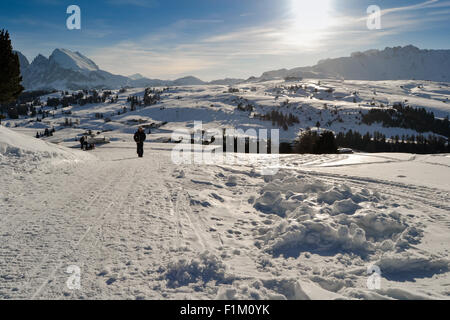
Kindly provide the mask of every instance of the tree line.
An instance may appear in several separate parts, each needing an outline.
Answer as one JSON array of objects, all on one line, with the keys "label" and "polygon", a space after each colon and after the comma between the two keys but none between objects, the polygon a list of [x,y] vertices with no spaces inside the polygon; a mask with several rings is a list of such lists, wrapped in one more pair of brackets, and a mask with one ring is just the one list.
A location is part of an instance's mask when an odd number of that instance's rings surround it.
[{"label": "tree line", "polygon": [[374,132],[374,134],[367,133],[363,135],[356,131],[349,130],[349,131],[345,133],[339,132],[336,137],[336,142],[339,147],[351,148],[356,150],[373,153],[376,152],[387,152],[410,153],[424,154],[445,153],[450,152],[450,146],[447,140],[441,137],[431,135],[427,137],[423,135],[413,135],[393,136],[388,139],[385,135],[379,132]]},{"label": "tree line", "polygon": [[436,118],[433,112],[428,111],[424,108],[414,108],[410,106],[406,106],[401,103],[396,103],[392,108],[386,109],[372,109],[367,113],[362,116],[362,122],[369,125],[376,123],[382,123],[384,127],[397,127],[414,130],[420,133],[431,132],[450,138],[450,122],[448,116],[442,120]]},{"label": "tree line", "polygon": [[278,127],[283,128],[283,130],[287,131],[289,127],[300,123],[300,122],[299,118],[291,113],[290,112],[287,116],[281,112],[274,110],[263,115],[257,114],[254,115],[255,118],[265,121],[271,121],[273,126],[277,125]]}]

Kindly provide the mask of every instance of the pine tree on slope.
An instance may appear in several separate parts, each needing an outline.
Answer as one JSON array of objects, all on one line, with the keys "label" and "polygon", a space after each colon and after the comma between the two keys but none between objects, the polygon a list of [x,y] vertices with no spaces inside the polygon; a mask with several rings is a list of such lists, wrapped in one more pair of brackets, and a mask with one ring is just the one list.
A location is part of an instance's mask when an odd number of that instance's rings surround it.
[{"label": "pine tree on slope", "polygon": [[17,53],[13,53],[10,37],[8,31],[0,30],[0,100],[0,105],[15,101],[25,88],[21,84],[22,79],[20,71],[20,65]]}]

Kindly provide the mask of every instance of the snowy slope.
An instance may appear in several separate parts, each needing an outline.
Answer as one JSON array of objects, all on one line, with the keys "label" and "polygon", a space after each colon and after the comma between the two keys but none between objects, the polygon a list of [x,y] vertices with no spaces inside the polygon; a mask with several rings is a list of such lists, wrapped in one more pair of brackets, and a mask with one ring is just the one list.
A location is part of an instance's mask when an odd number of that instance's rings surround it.
[{"label": "snowy slope", "polygon": [[[5,124],[33,129],[54,127],[61,130],[66,117],[80,122],[79,128],[100,131],[108,130],[131,133],[139,123],[145,125],[167,122],[164,127],[153,132],[159,138],[169,138],[173,130],[185,128],[191,131],[194,121],[203,121],[205,128],[269,129],[281,129],[270,121],[259,120],[255,115],[269,113],[274,110],[297,116],[301,123],[292,125],[286,130],[280,130],[280,139],[291,141],[296,138],[300,130],[314,128],[319,121],[322,129],[331,130],[337,133],[355,130],[363,134],[368,133],[381,132],[389,138],[396,135],[417,135],[417,131],[410,129],[385,127],[381,124],[375,123],[369,126],[361,122],[361,113],[369,110],[382,104],[386,106],[399,102],[404,102],[413,107],[424,108],[435,113],[435,117],[444,118],[450,115],[450,88],[447,83],[437,82],[411,81],[345,81],[325,79],[306,79],[301,82],[270,81],[266,82],[244,83],[232,86],[240,91],[229,93],[229,87],[221,85],[202,85],[174,87],[162,94],[160,103],[147,107],[139,106],[136,111],[130,112],[130,104],[126,99],[131,95],[139,96],[142,100],[145,90],[141,88],[131,89],[123,93],[114,91],[118,96],[118,102],[80,106],[76,105],[56,110],[52,107],[44,107],[42,111],[46,111],[55,116],[46,118],[41,122],[36,122],[34,117],[22,117],[18,120],[4,120]],[[251,112],[238,111],[239,102],[244,105],[251,104],[255,109]],[[47,101],[47,97],[60,97],[60,92],[42,97],[40,101]],[[96,114],[103,114],[104,118],[111,121],[96,118]],[[295,90],[289,90],[293,86],[297,86]],[[432,133],[424,132],[425,137]],[[127,112],[123,113],[125,107]]]},{"label": "snowy slope", "polygon": [[78,52],[73,52],[69,50],[65,49],[55,49],[50,57],[49,56],[50,63],[58,64],[61,68],[85,72],[98,71],[99,67],[91,60],[84,56]]},{"label": "snowy slope", "polygon": [[0,158],[4,166],[9,160],[19,160],[23,163],[27,163],[45,160],[83,160],[92,159],[91,155],[73,150],[46,142],[32,137],[15,132],[0,125]]}]

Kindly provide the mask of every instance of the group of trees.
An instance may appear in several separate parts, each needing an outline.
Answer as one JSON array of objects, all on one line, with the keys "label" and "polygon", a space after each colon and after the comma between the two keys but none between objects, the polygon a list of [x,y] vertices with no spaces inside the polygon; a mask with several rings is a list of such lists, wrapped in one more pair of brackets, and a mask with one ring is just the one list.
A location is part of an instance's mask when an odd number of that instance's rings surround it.
[{"label": "group of trees", "polygon": [[[234,135],[227,134],[225,129],[223,129],[223,133],[221,137],[222,141],[223,148],[223,152],[233,153],[237,153],[239,152],[248,154],[251,153],[257,154],[261,153],[266,154],[272,154],[271,146],[272,140],[270,139],[265,140],[263,143],[257,138],[243,137],[238,137]],[[202,145],[210,145],[214,143],[220,143],[216,136],[205,138],[206,130],[201,132],[191,134],[191,138],[190,142],[193,144],[201,142]],[[201,136],[200,140],[196,140],[196,135]],[[182,141],[171,141],[177,143]]]},{"label": "group of trees", "polygon": [[[318,132],[308,130],[303,133],[298,140],[293,143],[283,142],[279,144],[279,154],[291,154],[295,153],[306,154],[304,153],[321,154],[336,153],[338,149],[337,146],[334,134],[329,131],[325,131],[319,134]],[[261,141],[254,138],[247,137],[240,141],[237,137],[224,135],[222,137],[224,152],[233,152],[235,153],[239,151],[246,153],[265,153],[270,154],[272,153],[271,146],[271,138],[264,142],[264,146],[261,145]],[[244,144],[241,146],[242,150],[238,150],[239,143]],[[206,144],[214,142],[214,137],[210,142],[206,142]],[[193,138],[191,143],[194,143]]]},{"label": "group of trees", "polygon": [[330,131],[324,131],[320,132],[308,130],[303,132],[295,142],[293,148],[293,153],[306,154],[328,154],[337,153],[338,147],[335,137],[334,133]]},{"label": "group of trees", "polygon": [[375,131],[374,134],[367,133],[363,135],[355,131],[350,130],[346,133],[338,133],[336,137],[336,141],[339,146],[366,152],[401,152],[422,154],[441,153],[450,152],[450,145],[445,138],[434,136],[430,136],[426,137],[422,135],[393,136],[388,139],[384,134]]},{"label": "group of trees", "polygon": [[[363,136],[358,132],[350,130],[346,133],[338,133],[336,137],[332,131],[318,131],[306,130],[292,143],[286,142],[280,143],[279,150],[280,154],[330,154],[337,153],[339,147],[344,147],[366,152],[392,152],[425,154],[440,153],[450,153],[450,147],[446,140],[442,138],[434,136],[425,137],[421,135],[413,136],[396,136],[389,139],[381,133],[377,132],[373,134],[367,133]],[[233,152],[258,153],[262,152],[259,141],[252,141],[251,138],[245,138],[243,142],[239,142],[238,138],[233,136],[226,136],[225,133],[222,137],[224,152]],[[203,141],[203,144],[210,144],[216,142],[214,137],[209,141]],[[270,139],[267,141],[268,153],[271,154],[271,144]],[[238,150],[238,143],[243,143],[243,149]],[[196,143],[193,136],[190,143]],[[257,146],[256,149],[250,147],[250,145]]]},{"label": "group of trees", "polygon": [[295,124],[299,124],[300,122],[299,118],[291,113],[288,114],[290,115],[286,115],[281,112],[274,110],[272,110],[272,111],[263,115],[256,114],[255,117],[261,120],[266,121],[272,121],[273,126],[277,125],[278,127],[282,128],[287,131],[289,127],[294,125]]},{"label": "group of trees", "polygon": [[65,108],[71,105],[78,105],[82,106],[87,104],[98,103],[104,103],[109,99],[110,104],[118,101],[118,95],[113,96],[111,91],[104,91],[100,93],[94,89],[90,91],[86,90],[81,91],[70,94],[67,92],[61,92],[61,97],[49,97],[46,103],[41,102],[40,97],[51,93],[55,93],[55,91],[45,91],[41,90],[37,91],[25,92],[18,96],[16,100],[12,102],[2,104],[0,108],[1,113],[6,113],[10,119],[17,119],[21,116],[30,116],[34,117],[38,114],[44,118],[49,116],[49,110],[45,111],[41,108],[45,106],[52,107],[56,110],[60,107]]},{"label": "group of trees", "polygon": [[153,105],[158,103],[161,99],[161,94],[171,89],[169,88],[158,89],[152,88],[146,88],[144,93],[144,97],[142,99],[138,96],[131,95],[127,98],[127,102],[130,103],[130,107],[131,111],[135,111],[138,105],[139,106],[145,106],[145,107]]},{"label": "group of trees", "polygon": [[136,110],[136,106],[140,106],[143,104],[138,96],[129,96],[126,101],[130,103],[130,107],[131,111],[135,111]]},{"label": "group of trees", "polygon": [[393,108],[385,109],[372,109],[366,114],[362,115],[362,122],[369,125],[377,122],[381,123],[386,127],[397,127],[411,129],[421,133],[428,132],[432,132],[450,138],[450,123],[448,115],[444,120],[435,118],[434,113],[428,111],[424,108],[415,108],[398,103],[399,104],[394,104]]},{"label": "group of trees", "polygon": [[[70,118],[65,118],[64,123],[62,125],[66,127],[72,127],[74,124],[73,120]],[[79,125],[79,121],[80,120],[76,119],[75,124]]]},{"label": "group of trees", "polygon": [[53,128],[49,130],[47,127],[43,133],[41,132],[37,132],[36,134],[36,138],[47,137],[53,136],[54,132],[55,134],[55,129]]},{"label": "group of trees", "polygon": [[333,132],[327,131],[320,132],[308,130],[301,134],[297,140],[292,144],[287,144],[280,147],[280,153],[321,154],[337,153],[339,147],[349,148],[366,152],[388,152],[411,153],[423,154],[446,153],[450,153],[450,145],[446,139],[432,135],[427,137],[420,135],[413,135],[395,136],[388,138],[383,134],[379,132],[374,132],[373,134],[367,133],[363,135],[358,132],[350,130],[345,133],[339,133],[335,136]]},{"label": "group of trees", "polygon": [[144,106],[150,106],[158,103],[161,99],[161,94],[166,91],[170,89],[168,88],[166,88],[162,90],[159,90],[151,88],[147,88],[145,91],[143,101]]},{"label": "group of trees", "polygon": [[61,97],[59,98],[56,97],[52,98],[49,97],[47,101],[47,106],[57,108],[58,106],[67,107],[71,105],[78,105],[83,106],[87,104],[101,103],[105,103],[110,98],[109,102],[112,103],[117,102],[119,96],[112,96],[112,91],[104,91],[100,93],[96,90],[87,91],[89,90],[82,90],[84,91],[75,92],[71,94],[63,92]]}]

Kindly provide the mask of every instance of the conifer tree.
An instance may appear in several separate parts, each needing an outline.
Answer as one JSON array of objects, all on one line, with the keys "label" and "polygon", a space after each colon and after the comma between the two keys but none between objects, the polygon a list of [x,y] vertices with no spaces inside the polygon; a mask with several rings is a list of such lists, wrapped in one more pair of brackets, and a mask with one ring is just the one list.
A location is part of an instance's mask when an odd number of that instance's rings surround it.
[{"label": "conifer tree", "polygon": [[21,84],[22,78],[20,72],[20,65],[17,53],[13,53],[9,32],[4,30],[0,30],[0,100],[0,104],[6,104],[15,101],[25,88]]}]

